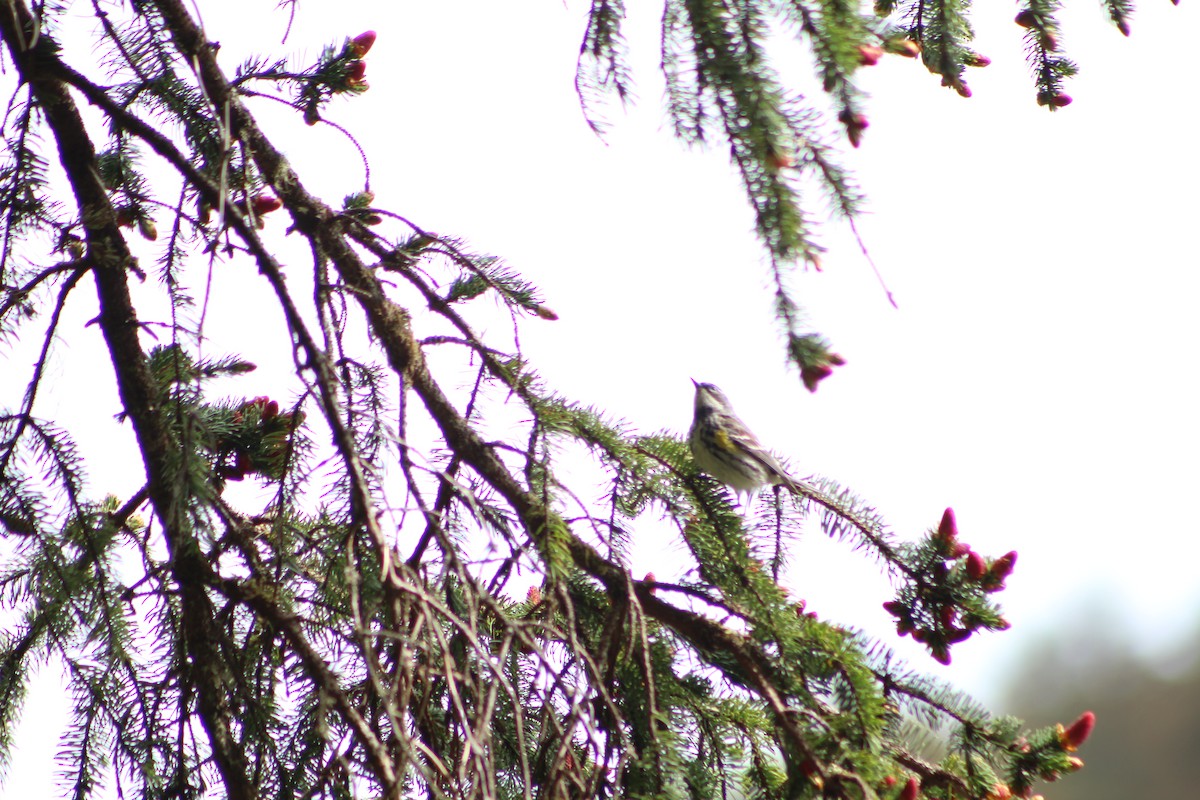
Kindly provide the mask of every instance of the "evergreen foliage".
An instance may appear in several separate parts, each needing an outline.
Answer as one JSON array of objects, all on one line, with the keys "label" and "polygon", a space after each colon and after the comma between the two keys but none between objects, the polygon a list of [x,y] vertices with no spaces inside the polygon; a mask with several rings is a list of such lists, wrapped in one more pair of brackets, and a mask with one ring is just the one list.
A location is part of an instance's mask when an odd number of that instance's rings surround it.
[{"label": "evergreen foliage", "polygon": [[[1072,754],[1091,724],[1028,731],[900,664],[881,642],[807,612],[777,584],[791,544],[807,521],[874,558],[895,582],[897,631],[922,641],[938,660],[972,633],[1007,626],[994,602],[1016,554],[988,560],[958,542],[952,514],[914,543],[899,543],[870,506],[828,480],[762,498],[755,514],[741,514],[725,489],[698,471],[678,433],[646,434],[547,388],[520,352],[520,326],[556,318],[533,287],[505,263],[376,206],[369,184],[334,208],[315,195],[259,126],[248,104],[264,85],[286,85],[298,120],[317,125],[332,97],[362,94],[372,33],[329,46],[309,65],[264,57],[224,74],[215,48],[181,0],[94,5],[102,72],[58,45],[79,8],[2,0],[0,31],[15,81],[3,124],[0,334],[42,339],[21,407],[0,415],[0,526],[9,556],[0,569],[0,593],[10,621],[0,639],[0,762],[7,758],[29,677],[44,663],[61,662],[69,675],[73,717],[59,752],[64,795],[161,798],[540,797],[895,797],[914,778],[927,798],[998,798],[1079,767]],[[784,86],[770,66],[768,38],[780,24],[810,48],[832,113],[854,146],[867,126],[854,73],[884,51],[913,55],[964,95],[963,67],[977,65],[963,2],[879,4],[874,14],[840,1],[666,0],[662,58],[674,131],[684,142],[728,141],[770,256],[788,355],[811,390],[842,361],[804,322],[786,281],[793,262],[816,263],[820,249],[800,190],[815,183],[838,215],[853,217],[861,198],[834,158],[823,110]],[[90,499],[72,435],[38,414],[67,298],[94,284],[122,411],[145,464],[145,486],[129,498]],[[193,299],[211,265],[251,261],[274,293],[296,361],[292,400],[221,395],[253,366],[236,355],[206,356],[205,312]],[[620,2],[596,0],[584,35],[578,83],[588,103],[604,90],[631,97]],[[630,535],[653,516],[673,524],[695,567],[679,585],[632,577],[625,566]],[[1054,4],[1029,4],[1029,45],[1041,96],[1053,110],[1073,66],[1056,53]],[[312,252],[310,297],[285,279],[262,216],[282,210]],[[511,316],[512,336],[483,338],[474,323],[488,300]],[[130,277],[161,293],[171,320],[159,324],[132,300]],[[226,497],[230,483],[250,480],[270,489],[260,507],[242,508]],[[156,284],[129,251],[133,229],[158,249]],[[572,476],[588,470],[603,477],[597,492]],[[1125,3],[1106,5],[1118,26],[1129,17]]]}]

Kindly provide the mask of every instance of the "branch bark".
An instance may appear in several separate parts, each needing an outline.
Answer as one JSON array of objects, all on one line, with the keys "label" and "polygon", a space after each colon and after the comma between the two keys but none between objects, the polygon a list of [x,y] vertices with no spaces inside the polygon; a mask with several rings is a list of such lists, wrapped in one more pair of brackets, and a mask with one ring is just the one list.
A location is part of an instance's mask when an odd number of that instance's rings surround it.
[{"label": "branch bark", "polygon": [[53,75],[56,58],[37,20],[22,0],[5,0],[0,8],[0,33],[22,79],[28,83],[54,137],[61,162],[76,201],[87,244],[86,260],[95,279],[100,309],[98,322],[112,361],[122,405],[132,423],[146,469],[149,497],[166,535],[173,577],[179,585],[185,635],[201,718],[231,800],[253,800],[256,796],[249,779],[245,757],[233,733],[236,724],[221,671],[220,633],[214,622],[214,609],[204,583],[211,572],[186,521],[186,510],[175,488],[176,468],[172,466],[172,441],[158,402],[158,393],[139,340],[139,322],[129,290],[126,271],[134,262],[117,225],[115,213],[99,177],[94,146],[67,86]]},{"label": "branch bark", "polygon": [[[266,137],[221,70],[204,35],[179,0],[153,0],[175,36],[176,47],[192,62],[207,96],[220,108],[228,108],[233,137],[244,142],[256,163],[292,215],[297,228],[312,241],[317,251],[332,263],[363,310],[392,367],[418,395],[441,430],[448,447],[507,500],[531,537],[537,540],[551,528],[553,513],[536,495],[527,491],[445,395],[429,370],[412,330],[408,313],[386,296],[377,278],[346,240],[345,224],[336,212],[308,191],[285,157]],[[767,700],[781,728],[801,753],[811,756],[811,749],[770,678],[771,659],[765,652],[714,621],[663,602],[646,591],[637,592],[646,611],[707,652],[720,647],[735,655],[755,690]],[[627,589],[625,570],[604,558],[574,534],[567,536],[567,548],[575,565],[602,583],[611,596],[621,596]]]}]

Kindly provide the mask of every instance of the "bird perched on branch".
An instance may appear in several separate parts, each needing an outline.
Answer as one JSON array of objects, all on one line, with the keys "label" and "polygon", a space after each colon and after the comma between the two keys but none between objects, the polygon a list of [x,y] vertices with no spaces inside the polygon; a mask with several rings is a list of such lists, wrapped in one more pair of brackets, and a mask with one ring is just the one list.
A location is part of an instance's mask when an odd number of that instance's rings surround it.
[{"label": "bird perched on branch", "polygon": [[767,450],[735,413],[728,398],[718,387],[710,383],[698,382],[692,379],[695,386],[694,417],[689,436],[690,448],[699,467],[715,479],[731,487],[740,498],[744,494],[749,499],[762,487],[768,485],[782,485],[794,492],[807,495],[814,491],[789,475],[771,452]]}]

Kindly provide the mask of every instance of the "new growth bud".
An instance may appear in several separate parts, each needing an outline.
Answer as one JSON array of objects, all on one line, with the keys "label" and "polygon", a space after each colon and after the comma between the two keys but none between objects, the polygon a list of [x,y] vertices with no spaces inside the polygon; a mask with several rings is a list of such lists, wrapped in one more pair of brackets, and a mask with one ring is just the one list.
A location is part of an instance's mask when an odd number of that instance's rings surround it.
[{"label": "new growth bud", "polygon": [[862,132],[869,127],[869,122],[865,116],[846,109],[840,113],[838,119],[842,122],[846,129],[848,138],[853,147],[858,148],[861,142]]},{"label": "new growth bud", "polygon": [[905,38],[896,38],[884,42],[883,47],[887,52],[909,58],[915,58],[919,56],[921,52],[921,47],[919,43],[913,40]]},{"label": "new growth bud", "polygon": [[1010,551],[994,561],[989,571],[990,576],[994,579],[1002,581],[1012,574],[1017,557],[1017,551]]},{"label": "new growth bud", "polygon": [[813,758],[809,757],[804,759],[800,766],[801,770],[818,789],[823,789],[824,783],[820,773],[819,765]]},{"label": "new growth bud", "polygon": [[652,594],[654,594],[656,590],[656,575],[652,572],[647,572],[643,579],[643,583],[647,586],[648,591]]},{"label": "new growth bud", "polygon": [[811,392],[815,391],[820,381],[828,377],[832,374],[832,367],[827,364],[820,364],[816,365],[806,365],[801,372],[802,381],[806,388]]},{"label": "new growth bud", "polygon": [[1072,102],[1072,98],[1064,93],[1042,92],[1037,95],[1037,103],[1042,106],[1050,106],[1054,108],[1060,108],[1068,105]]},{"label": "new growth bud", "polygon": [[884,52],[880,46],[863,44],[858,47],[859,59],[861,65],[868,66],[872,66],[878,63]]},{"label": "new growth bud", "polygon": [[354,56],[358,58],[363,58],[372,47],[377,37],[376,31],[368,30],[351,39],[347,46],[347,50]]},{"label": "new growth bud", "polygon": [[149,241],[155,241],[158,236],[157,228],[154,222],[147,217],[139,217],[137,221],[138,230],[142,237]]},{"label": "new growth bud", "polygon": [[955,514],[952,508],[946,508],[937,529],[937,537],[943,542],[947,544],[952,544],[957,540],[958,532]]},{"label": "new growth bud", "polygon": [[1090,735],[1095,725],[1095,714],[1090,711],[1086,711],[1069,726],[1064,729],[1060,724],[1058,728],[1058,739],[1063,748],[1069,752],[1074,752],[1085,742]]},{"label": "new growth bud", "polygon": [[767,150],[765,160],[768,167],[774,172],[778,172],[779,170],[794,167],[796,162],[794,156],[789,147],[785,144],[771,141],[767,145]]},{"label": "new growth bud", "polygon": [[952,627],[957,617],[957,611],[952,605],[944,605],[939,610],[939,619],[943,627],[948,629]]}]

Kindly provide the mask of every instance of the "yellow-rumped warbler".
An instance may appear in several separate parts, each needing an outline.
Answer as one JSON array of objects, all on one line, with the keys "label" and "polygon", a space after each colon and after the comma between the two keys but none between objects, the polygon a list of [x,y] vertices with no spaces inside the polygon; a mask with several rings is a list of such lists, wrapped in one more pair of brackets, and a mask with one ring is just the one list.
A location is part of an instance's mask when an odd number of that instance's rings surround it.
[{"label": "yellow-rumped warbler", "polygon": [[731,487],[738,496],[745,494],[748,498],[765,485],[781,484],[794,491],[803,491],[801,484],[786,473],[778,461],[736,415],[729,400],[721,390],[713,384],[692,380],[695,386],[694,417],[689,436],[690,448],[699,467],[717,480]]}]

